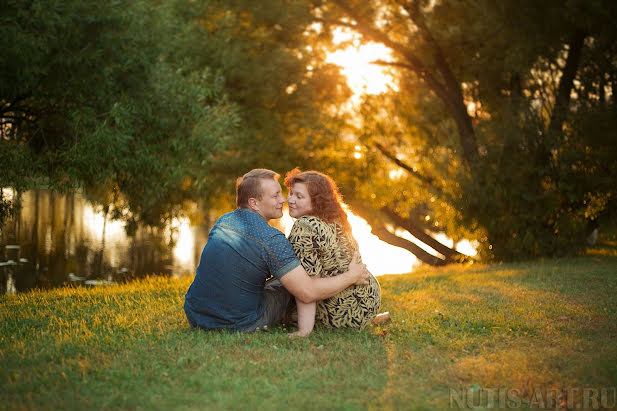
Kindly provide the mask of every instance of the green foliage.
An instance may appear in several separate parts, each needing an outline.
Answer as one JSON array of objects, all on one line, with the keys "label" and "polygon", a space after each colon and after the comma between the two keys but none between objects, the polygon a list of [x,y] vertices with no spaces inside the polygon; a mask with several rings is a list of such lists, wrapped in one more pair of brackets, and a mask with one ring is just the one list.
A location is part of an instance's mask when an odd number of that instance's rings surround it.
[{"label": "green foliage", "polygon": [[[502,259],[524,259],[536,256],[574,254],[582,252],[589,230],[599,224],[609,224],[615,196],[614,176],[617,165],[615,122],[615,98],[600,91],[607,79],[616,78],[615,49],[603,46],[617,37],[606,17],[617,12],[613,4],[605,3],[597,9],[578,2],[572,2],[566,5],[553,5],[547,10],[520,10],[507,15],[510,20],[522,13],[513,27],[525,27],[538,38],[532,48],[519,40],[520,47],[530,47],[532,57],[522,61],[510,50],[494,54],[501,60],[512,62],[511,66],[500,67],[501,75],[484,79],[483,70],[479,72],[477,94],[472,98],[483,105],[477,117],[477,136],[482,145],[483,155],[472,178],[463,180],[464,201],[459,204],[469,222],[474,221],[486,230],[482,251],[485,255]],[[582,58],[577,67],[572,90],[559,90],[567,64],[564,50],[570,50],[570,39],[576,30],[583,30],[587,35]],[[564,116],[560,120],[556,101],[563,97],[560,93],[575,94]],[[547,23],[538,20],[542,15],[555,21],[553,34],[545,33]],[[496,85],[491,79],[502,79]]]},{"label": "green foliage", "polygon": [[[377,209],[385,206],[431,231],[445,231],[450,237],[478,240],[481,258],[507,260],[580,253],[589,231],[597,222],[610,225],[616,195],[615,96],[617,89],[617,32],[612,22],[617,16],[615,2],[551,1],[542,2],[526,1],[427,2],[423,1],[395,2],[325,1],[316,6],[315,12],[326,31],[350,24],[368,41],[383,42],[393,50],[392,72],[398,80],[397,87],[383,95],[365,97],[349,130],[364,147],[366,172],[359,172],[354,165],[336,174],[337,179],[351,185],[353,193]],[[406,171],[382,153],[381,146],[405,165]],[[575,60],[577,41],[583,35],[580,58]],[[470,155],[466,145],[474,146]]]},{"label": "green foliage", "polygon": [[207,207],[221,200],[227,209],[236,177],[257,166],[283,171],[307,162],[337,131],[328,108],[349,93],[335,67],[318,65],[324,53],[310,51],[304,31],[313,20],[306,2],[272,3],[201,1],[146,2],[139,0],[97,3],[89,1],[78,3],[47,0],[33,2],[13,0],[1,10],[1,35],[12,40],[0,68],[2,78],[11,79],[0,88],[3,107],[2,150],[23,150],[31,160],[13,161],[12,176],[2,176],[0,186],[29,187],[44,184],[63,191],[80,187],[92,199],[132,226],[138,221],[155,226],[181,212],[184,202],[198,199]]},{"label": "green foliage", "polygon": [[154,225],[174,215],[183,201],[211,193],[207,183],[208,172],[214,166],[216,153],[226,149],[239,121],[233,105],[226,99],[222,78],[207,66],[184,68],[187,56],[176,55],[186,38],[198,32],[195,7],[184,1],[152,3],[138,0],[126,2],[15,1],[3,5],[0,15],[0,35],[8,40],[0,70],[3,81],[0,90],[2,129],[1,153],[3,174],[0,186],[24,189],[43,184],[62,191],[79,187],[108,207],[110,193],[118,204],[130,206],[130,218]]},{"label": "green foliage", "polygon": [[[133,226],[138,222],[157,225],[182,212],[183,202],[198,200],[211,207],[219,202],[229,208],[235,178],[253,167],[268,167],[283,172],[296,166],[319,169],[333,175],[346,193],[379,209],[384,206],[430,230],[480,242],[480,253],[487,258],[512,259],[580,252],[589,225],[611,223],[616,196],[615,95],[617,88],[616,7],[613,1],[491,1],[461,2],[331,1],[187,1],[72,2],[61,0],[9,0],[0,11],[0,37],[8,39],[0,66],[0,132],[0,186],[22,190],[43,185],[62,190],[82,188],[87,196]],[[367,40],[384,42],[394,48],[392,71],[399,86],[380,96],[366,96],[356,113],[345,108],[351,93],[337,67],[325,63],[326,52],[333,49],[331,29],[352,24]],[[569,91],[560,91],[573,41],[581,32],[585,38]],[[381,152],[380,145],[410,167],[404,172]],[[0,198],[0,222],[10,213],[11,203]]]},{"label": "green foliage", "polygon": [[349,92],[336,68],[330,65],[323,65],[323,53],[310,47],[309,39],[304,33],[313,20],[307,2],[293,1],[282,4],[278,1],[213,1],[204,3],[202,12],[205,17],[202,26],[209,41],[204,43],[192,63],[197,67],[206,65],[224,74],[225,91],[237,106],[241,122],[237,137],[222,156],[218,170],[226,184],[233,183],[235,177],[255,167],[266,167],[282,172],[306,163],[328,142],[337,137],[337,122],[328,111],[332,106],[349,96]]}]

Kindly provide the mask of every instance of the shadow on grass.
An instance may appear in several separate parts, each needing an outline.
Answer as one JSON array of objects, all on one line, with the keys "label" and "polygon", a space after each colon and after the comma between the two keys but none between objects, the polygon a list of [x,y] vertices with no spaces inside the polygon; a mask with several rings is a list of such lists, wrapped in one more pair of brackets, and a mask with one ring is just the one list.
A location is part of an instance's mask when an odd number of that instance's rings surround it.
[{"label": "shadow on grass", "polygon": [[445,409],[448,405],[448,387],[505,387],[517,390],[527,399],[539,388],[562,389],[572,387],[608,387],[614,385],[617,365],[605,359],[617,356],[617,321],[617,302],[613,297],[617,291],[617,259],[609,251],[578,257],[482,266],[461,266],[421,269],[414,273],[400,276],[386,276],[381,280],[384,299],[384,309],[390,311],[394,319],[387,336],[389,400],[383,397],[379,404],[389,408],[403,408],[413,404],[418,408]]}]

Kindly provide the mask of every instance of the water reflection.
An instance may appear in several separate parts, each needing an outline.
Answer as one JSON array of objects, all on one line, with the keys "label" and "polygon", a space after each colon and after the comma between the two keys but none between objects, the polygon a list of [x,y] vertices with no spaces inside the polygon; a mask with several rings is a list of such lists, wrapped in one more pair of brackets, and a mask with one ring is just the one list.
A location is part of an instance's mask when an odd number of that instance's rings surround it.
[{"label": "water reflection", "polygon": [[22,208],[19,214],[3,226],[0,235],[0,293],[13,293],[26,291],[35,288],[51,288],[71,284],[102,284],[120,282],[150,274],[156,274],[176,276],[193,275],[202,249],[207,239],[208,225],[191,226],[188,219],[174,221],[171,228],[163,230],[140,228],[133,237],[127,236],[122,222],[109,220],[103,212],[97,210],[80,195],[58,195],[43,189],[24,193],[22,197]]},{"label": "water reflection", "polygon": [[[22,208],[18,216],[5,224],[0,232],[0,294],[21,292],[36,288],[49,288],[72,284],[99,285],[121,282],[151,274],[174,276],[194,275],[203,248],[207,240],[210,222],[197,226],[191,225],[189,219],[179,219],[172,222],[171,227],[161,230],[140,227],[132,238],[127,236],[122,222],[111,220],[101,211],[96,209],[79,194],[63,196],[44,190],[25,192],[22,197]],[[373,235],[370,226],[362,219],[349,212],[349,221],[367,267],[374,275],[404,273],[409,272],[420,263],[410,252],[383,242]],[[288,234],[294,221],[286,211],[282,219],[270,221],[273,225]],[[473,245],[468,245],[471,251],[462,249],[464,242],[456,245],[458,250],[472,255]],[[399,233],[422,247],[427,247],[407,233]],[[439,240],[451,246],[453,241],[444,237]],[[5,197],[13,193],[4,192]]]}]

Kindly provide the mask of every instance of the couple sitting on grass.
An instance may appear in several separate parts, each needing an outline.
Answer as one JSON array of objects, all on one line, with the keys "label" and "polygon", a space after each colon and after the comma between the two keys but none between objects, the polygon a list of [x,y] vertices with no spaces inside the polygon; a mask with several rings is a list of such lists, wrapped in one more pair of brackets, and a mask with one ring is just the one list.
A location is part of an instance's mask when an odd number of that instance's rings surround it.
[{"label": "couple sitting on grass", "polygon": [[289,336],[306,336],[311,333],[316,320],[325,327],[362,329],[374,321],[387,320],[387,313],[377,315],[380,305],[380,286],[361,261],[336,185],[329,177],[319,172],[292,170],[285,176],[285,184],[289,189],[288,203],[290,216],[296,219],[288,239],[277,229],[268,224],[268,220],[282,218],[284,201],[277,173],[264,169],[254,169],[238,179],[236,186],[237,209],[220,217],[210,232],[194,280],[185,296],[184,310],[191,326],[204,329],[229,329],[234,331],[251,332],[294,318],[292,295],[296,299],[298,331]]}]

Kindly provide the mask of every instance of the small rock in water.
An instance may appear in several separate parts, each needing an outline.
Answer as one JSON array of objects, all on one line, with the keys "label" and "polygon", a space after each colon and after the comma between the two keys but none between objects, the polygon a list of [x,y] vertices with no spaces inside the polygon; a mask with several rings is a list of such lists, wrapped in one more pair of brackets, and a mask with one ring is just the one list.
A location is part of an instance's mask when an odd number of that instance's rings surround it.
[{"label": "small rock in water", "polygon": [[96,286],[111,285],[115,284],[114,282],[107,280],[86,280],[84,284],[92,286]]},{"label": "small rock in water", "polygon": [[69,273],[68,275],[68,279],[71,281],[83,281],[87,279],[85,277],[81,277],[77,276],[73,273]]}]

